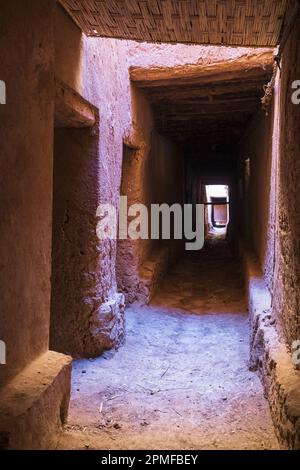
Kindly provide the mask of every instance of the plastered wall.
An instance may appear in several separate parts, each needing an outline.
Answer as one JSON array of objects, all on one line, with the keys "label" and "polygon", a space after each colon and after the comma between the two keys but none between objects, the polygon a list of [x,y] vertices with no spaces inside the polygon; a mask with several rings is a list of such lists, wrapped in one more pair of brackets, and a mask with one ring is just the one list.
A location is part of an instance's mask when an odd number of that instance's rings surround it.
[{"label": "plastered wall", "polygon": [[0,28],[0,53],[1,59],[0,74],[7,86],[7,104],[0,106],[0,163],[1,193],[0,244],[1,257],[0,268],[0,339],[6,342],[7,351],[6,366],[0,366],[0,375],[2,384],[48,348],[49,330],[51,257],[52,193],[53,136],[53,111],[54,107],[53,92],[53,2],[49,0],[13,1],[1,3]]}]

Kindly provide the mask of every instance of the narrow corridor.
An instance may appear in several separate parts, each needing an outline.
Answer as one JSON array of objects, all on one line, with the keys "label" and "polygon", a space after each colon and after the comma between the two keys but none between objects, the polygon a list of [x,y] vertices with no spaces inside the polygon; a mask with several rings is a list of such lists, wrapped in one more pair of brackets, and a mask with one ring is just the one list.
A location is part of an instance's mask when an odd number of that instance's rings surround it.
[{"label": "narrow corridor", "polygon": [[[0,450],[96,449],[121,450],[125,457],[127,449],[178,449],[300,449],[300,66],[300,0],[12,0],[1,3],[0,28],[1,71],[0,76],[1,189],[0,236]],[[97,465],[102,452],[83,452],[85,460],[94,454]]]},{"label": "narrow corridor", "polygon": [[127,339],[125,345],[115,354],[109,352],[94,360],[78,360],[74,363],[70,413],[65,433],[58,447],[68,449],[229,449],[276,449],[276,440],[268,406],[257,374],[250,372],[248,366],[249,351],[248,322],[239,266],[224,241],[218,240],[216,245],[211,243],[197,255],[187,253],[181,261],[171,269],[151,305],[146,307],[132,307],[127,309]]}]

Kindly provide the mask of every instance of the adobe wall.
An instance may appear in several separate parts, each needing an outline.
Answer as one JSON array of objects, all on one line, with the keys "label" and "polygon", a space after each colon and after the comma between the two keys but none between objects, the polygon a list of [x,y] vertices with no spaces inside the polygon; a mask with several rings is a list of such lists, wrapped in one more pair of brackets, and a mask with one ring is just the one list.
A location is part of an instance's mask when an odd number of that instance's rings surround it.
[{"label": "adobe wall", "polygon": [[53,4],[52,0],[26,2],[12,1],[1,4],[0,32],[1,79],[5,81],[7,86],[7,105],[0,105],[1,177],[1,226],[0,231],[1,269],[0,296],[1,306],[0,339],[6,342],[7,349],[7,366],[0,366],[0,375],[2,384],[17,373],[26,365],[48,349],[50,300],[52,200],[53,140],[53,112],[54,108],[53,91]]},{"label": "adobe wall", "polygon": [[[75,89],[99,109],[100,116],[98,149],[94,154],[94,182],[89,181],[94,187],[95,197],[92,204],[111,203],[118,207],[122,168],[123,142],[136,149],[135,157],[136,202],[144,202],[149,205],[153,198],[162,202],[174,202],[182,199],[182,181],[179,152],[169,141],[156,133],[150,103],[142,93],[130,84],[129,69],[131,65],[145,67],[153,66],[175,67],[187,63],[206,63],[235,58],[250,51],[246,48],[225,48],[221,50],[215,47],[172,45],[162,46],[110,39],[80,37],[80,31],[62,9],[58,8],[56,12],[56,44],[55,67],[57,76]],[[113,241],[99,241],[94,245],[98,258],[98,271],[93,271],[95,285],[93,290],[103,302],[110,302],[117,294],[116,269],[117,243]],[[121,251],[125,266],[132,265],[126,274],[128,287],[124,288],[126,295],[131,283],[133,292],[145,286],[139,286],[140,275],[139,270],[151,255],[154,245],[151,241],[140,240],[136,242],[125,242]],[[97,311],[99,305],[94,295],[81,294],[85,304],[89,304],[91,311]],[[167,190],[166,181],[172,181],[172,187]],[[131,292],[128,298],[133,299],[136,295]],[[79,61],[73,60],[76,54]],[[96,228],[97,221],[96,216],[94,222]],[[92,225],[92,209],[90,221]],[[153,186],[149,184],[151,178]]]},{"label": "adobe wall", "polygon": [[300,151],[300,106],[292,103],[292,81],[299,79],[300,73],[299,39],[300,27],[299,22],[294,28],[284,50],[280,73],[277,78],[273,101],[273,110],[267,119],[262,115],[254,121],[244,142],[243,153],[248,152],[251,159],[250,198],[251,240],[257,259],[247,252],[245,260],[251,328],[250,345],[250,367],[259,372],[270,406],[275,429],[281,446],[288,449],[300,449],[299,419],[300,413],[300,376],[299,369],[292,359],[292,343],[300,338],[299,303],[300,281],[299,272],[300,268],[299,245],[300,212],[298,203],[300,167],[299,159]]},{"label": "adobe wall", "polygon": [[[123,142],[135,145],[140,161],[140,186],[146,188],[140,199],[149,203],[151,199],[177,201],[180,196],[182,183],[179,153],[171,143],[157,134],[154,127],[150,104],[141,94],[130,88],[129,66],[162,66],[175,67],[187,63],[205,63],[234,58],[250,50],[243,48],[215,48],[196,46],[170,45],[163,50],[163,46],[124,41],[83,37],[76,26],[59,6],[55,13],[55,58],[52,35],[53,17],[49,2],[32,2],[32,9],[6,6],[1,18],[9,13],[23,38],[17,41],[15,27],[9,32],[4,24],[5,38],[2,57],[4,76],[0,78],[9,81],[8,98],[14,107],[0,107],[5,119],[1,131],[5,134],[3,157],[15,151],[16,157],[3,159],[5,164],[4,197],[2,202],[13,209],[2,222],[1,241],[8,272],[4,276],[12,281],[2,294],[3,311],[7,313],[7,322],[3,321],[1,337],[8,343],[8,359],[13,365],[8,375],[12,375],[48,347],[49,328],[51,250],[53,122],[53,64],[55,75],[79,92],[100,110],[98,136],[86,138],[86,147],[68,145],[69,133],[62,131],[55,132],[56,162],[55,173],[60,189],[55,186],[53,248],[53,259],[58,267],[64,262],[74,272],[74,283],[62,269],[61,274],[53,272],[53,283],[57,277],[61,279],[54,301],[62,311],[76,290],[76,297],[69,304],[68,311],[75,311],[73,303],[95,321],[96,333],[100,331],[97,314],[114,318],[116,325],[122,325],[123,305],[118,293],[115,270],[116,256],[116,242],[96,240],[94,230],[98,221],[95,210],[100,203],[113,203],[118,207],[119,191],[121,178]],[[139,243],[139,268],[152,251],[152,243]],[[16,43],[18,60],[11,57],[6,42]],[[112,343],[117,344],[123,333],[123,325],[115,329]],[[76,247],[75,252],[66,249],[68,230]],[[19,174],[15,166],[11,170],[11,177],[7,177],[7,165],[10,161],[19,166]],[[163,188],[161,193],[150,188],[150,171],[157,187]],[[29,61],[25,51],[26,35],[30,41],[31,56]],[[70,224],[66,233],[62,234],[61,228],[65,220]],[[83,165],[86,178],[80,181],[79,172]],[[77,214],[70,222],[69,215],[76,205]],[[12,319],[17,319],[20,329],[14,331]],[[178,182],[168,189],[164,183],[169,180]],[[11,336],[19,347],[10,348],[9,343]],[[93,355],[99,353],[102,348],[92,346]],[[12,199],[8,190],[12,187],[17,188]],[[33,39],[29,29],[31,24],[35,24]],[[86,242],[84,247],[78,244],[80,239]],[[22,149],[21,156],[17,146],[18,140]],[[10,141],[17,143],[11,150]],[[62,244],[57,243],[60,237],[64,239]],[[69,346],[64,350],[74,353]],[[86,340],[83,332],[80,341]],[[5,257],[9,252],[9,258],[6,263]],[[74,232],[69,228],[73,222]],[[67,330],[62,327],[60,335]],[[13,229],[15,237],[10,237]],[[87,160],[83,162],[85,152]]]},{"label": "adobe wall", "polygon": [[[55,75],[78,92],[99,109],[99,120],[93,129],[82,130],[70,129],[55,129],[54,175],[54,203],[52,277],[51,346],[56,350],[69,353],[75,356],[97,356],[104,350],[119,346],[124,339],[124,299],[117,291],[114,268],[115,264],[116,248],[114,240],[99,240],[96,234],[96,227],[99,220],[95,214],[100,203],[111,203],[117,207],[121,165],[124,123],[126,119],[126,101],[125,96],[129,96],[129,82],[127,77],[126,56],[126,42],[108,41],[105,47],[99,47],[98,41],[88,40],[59,5],[56,10]],[[112,80],[117,69],[121,73]]]},{"label": "adobe wall", "polygon": [[281,66],[281,70],[277,77],[272,107],[267,118],[262,112],[255,118],[247,132],[242,148],[243,157],[248,155],[251,161],[250,196],[250,219],[251,223],[250,238],[255,252],[259,259],[266,283],[273,297],[272,304],[272,314],[276,322],[276,328],[280,336],[290,350],[293,341],[300,338],[299,304],[300,280],[299,274],[300,266],[300,259],[298,251],[299,242],[300,212],[298,201],[300,168],[299,158],[300,150],[300,106],[292,103],[292,82],[300,77],[300,60],[298,46],[299,41],[300,25],[296,24],[289,38],[284,50]]},{"label": "adobe wall", "polygon": [[158,281],[163,274],[171,258],[176,258],[180,251],[180,244],[170,241],[165,242],[150,239],[151,222],[150,217],[152,203],[158,204],[163,203],[172,204],[176,202],[183,203],[183,159],[178,147],[156,131],[151,105],[141,90],[132,85],[131,89],[133,125],[133,133],[125,141],[136,148],[132,155],[132,165],[128,168],[123,166],[123,177],[128,178],[128,204],[141,203],[148,207],[149,221],[149,239],[129,240],[119,241],[116,266],[118,286],[125,292],[126,300],[131,303],[136,301],[141,304],[148,303],[156,288]]},{"label": "adobe wall", "polygon": [[[259,111],[250,124],[242,140],[240,149],[241,169],[241,177],[245,191],[245,198],[243,208],[244,214],[241,214],[244,224],[243,230],[246,242],[256,255],[260,263],[265,279],[271,292],[273,288],[274,267],[275,233],[276,229],[275,224],[276,205],[275,200],[276,185],[277,179],[276,174],[278,146],[278,130],[274,121],[275,117],[274,106],[271,106],[267,116],[263,110]],[[245,189],[245,170],[244,161],[250,158],[250,173],[249,188]],[[277,99],[278,89],[278,82],[275,92],[274,103]],[[276,105],[276,117],[278,111]]]},{"label": "adobe wall", "polygon": [[[141,303],[148,301],[154,286],[165,269],[170,259],[174,259],[181,249],[178,243],[165,248],[165,244],[156,243],[150,240],[126,240],[117,244],[116,240],[97,240],[93,231],[97,226],[96,208],[101,203],[111,203],[118,209],[122,170],[123,144],[135,149],[134,168],[131,178],[135,186],[133,202],[143,202],[149,206],[153,202],[183,202],[183,161],[178,148],[156,132],[150,103],[142,91],[131,85],[129,73],[130,67],[175,67],[195,63],[205,64],[226,59],[230,60],[252,51],[246,48],[223,48],[196,46],[172,45],[162,46],[110,39],[88,38],[82,35],[77,27],[62,9],[57,7],[55,22],[55,73],[58,78],[68,84],[99,109],[98,140],[94,139],[91,151],[86,147],[68,145],[69,133],[64,141],[64,132],[56,132],[55,177],[61,190],[55,187],[53,244],[53,286],[52,317],[54,324],[59,320],[52,330],[53,346],[60,351],[89,355],[96,355],[111,345],[118,345],[123,337],[123,304],[118,294],[119,289],[126,293],[126,300],[131,302],[138,297]],[[107,333],[97,343],[94,333],[103,331]],[[70,338],[71,344],[77,338],[75,347],[67,346],[66,333]],[[69,179],[65,177],[71,164],[73,168]],[[61,347],[53,340],[61,336]],[[112,327],[104,328],[108,317]],[[63,225],[67,211],[68,225]],[[80,248],[80,237],[86,246]],[[78,172],[83,164],[86,171]],[[68,148],[72,148],[73,160]],[[85,324],[89,331],[85,334]]]},{"label": "adobe wall", "polygon": [[278,326],[288,346],[291,347],[292,341],[300,339],[300,313],[299,309],[300,301],[300,249],[299,245],[300,225],[300,211],[299,202],[300,180],[300,105],[292,104],[292,81],[300,79],[300,61],[299,48],[300,26],[299,20],[295,26],[284,49],[282,62],[281,85],[281,101],[280,148],[279,181],[278,216],[279,225],[278,232],[279,237],[277,261],[278,266],[275,274],[276,280],[274,292],[274,311],[278,321]]},{"label": "adobe wall", "polygon": [[24,1],[12,0],[1,5],[0,32],[1,79],[7,84],[7,103],[0,106],[1,176],[1,216],[0,239],[1,263],[0,300],[1,304],[0,339],[6,343],[7,350],[6,365],[0,365],[0,449],[45,449],[55,445],[67,416],[70,392],[71,358],[49,350],[49,333],[51,257],[53,161],[54,100],[53,0],[38,0]]}]

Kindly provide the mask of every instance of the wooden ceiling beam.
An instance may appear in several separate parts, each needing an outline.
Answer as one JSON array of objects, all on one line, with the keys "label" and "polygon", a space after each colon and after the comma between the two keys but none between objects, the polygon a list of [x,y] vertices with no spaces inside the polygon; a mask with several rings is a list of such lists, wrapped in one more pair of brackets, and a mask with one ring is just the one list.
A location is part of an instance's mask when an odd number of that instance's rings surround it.
[{"label": "wooden ceiling beam", "polygon": [[199,87],[191,90],[189,87],[178,87],[172,90],[153,89],[155,90],[147,89],[146,94],[152,103],[156,103],[180,102],[187,99],[199,100],[203,99],[216,100],[222,100],[234,98],[237,96],[253,96],[255,97],[263,94],[263,85],[267,83],[269,76],[267,76],[264,80],[241,84],[240,82],[237,84],[227,85],[221,84],[221,86]]},{"label": "wooden ceiling beam", "polygon": [[242,81],[251,77],[259,77],[268,73],[272,74],[274,59],[273,50],[257,52],[250,55],[248,54],[235,59],[217,62],[204,66],[200,64],[186,65],[174,67],[152,67],[148,68],[140,67],[130,67],[130,78],[136,85],[142,88],[150,88],[177,85],[205,84],[229,81],[233,79]]}]

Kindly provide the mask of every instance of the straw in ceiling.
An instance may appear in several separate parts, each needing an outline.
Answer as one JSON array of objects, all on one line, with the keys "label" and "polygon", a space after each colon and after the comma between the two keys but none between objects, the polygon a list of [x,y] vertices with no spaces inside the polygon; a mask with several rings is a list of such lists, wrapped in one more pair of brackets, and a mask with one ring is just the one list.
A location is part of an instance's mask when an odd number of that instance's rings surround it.
[{"label": "straw in ceiling", "polygon": [[60,0],[61,3],[86,35],[91,36],[111,37],[150,42],[187,43],[251,46],[277,46],[283,22],[284,14],[289,0]]}]

